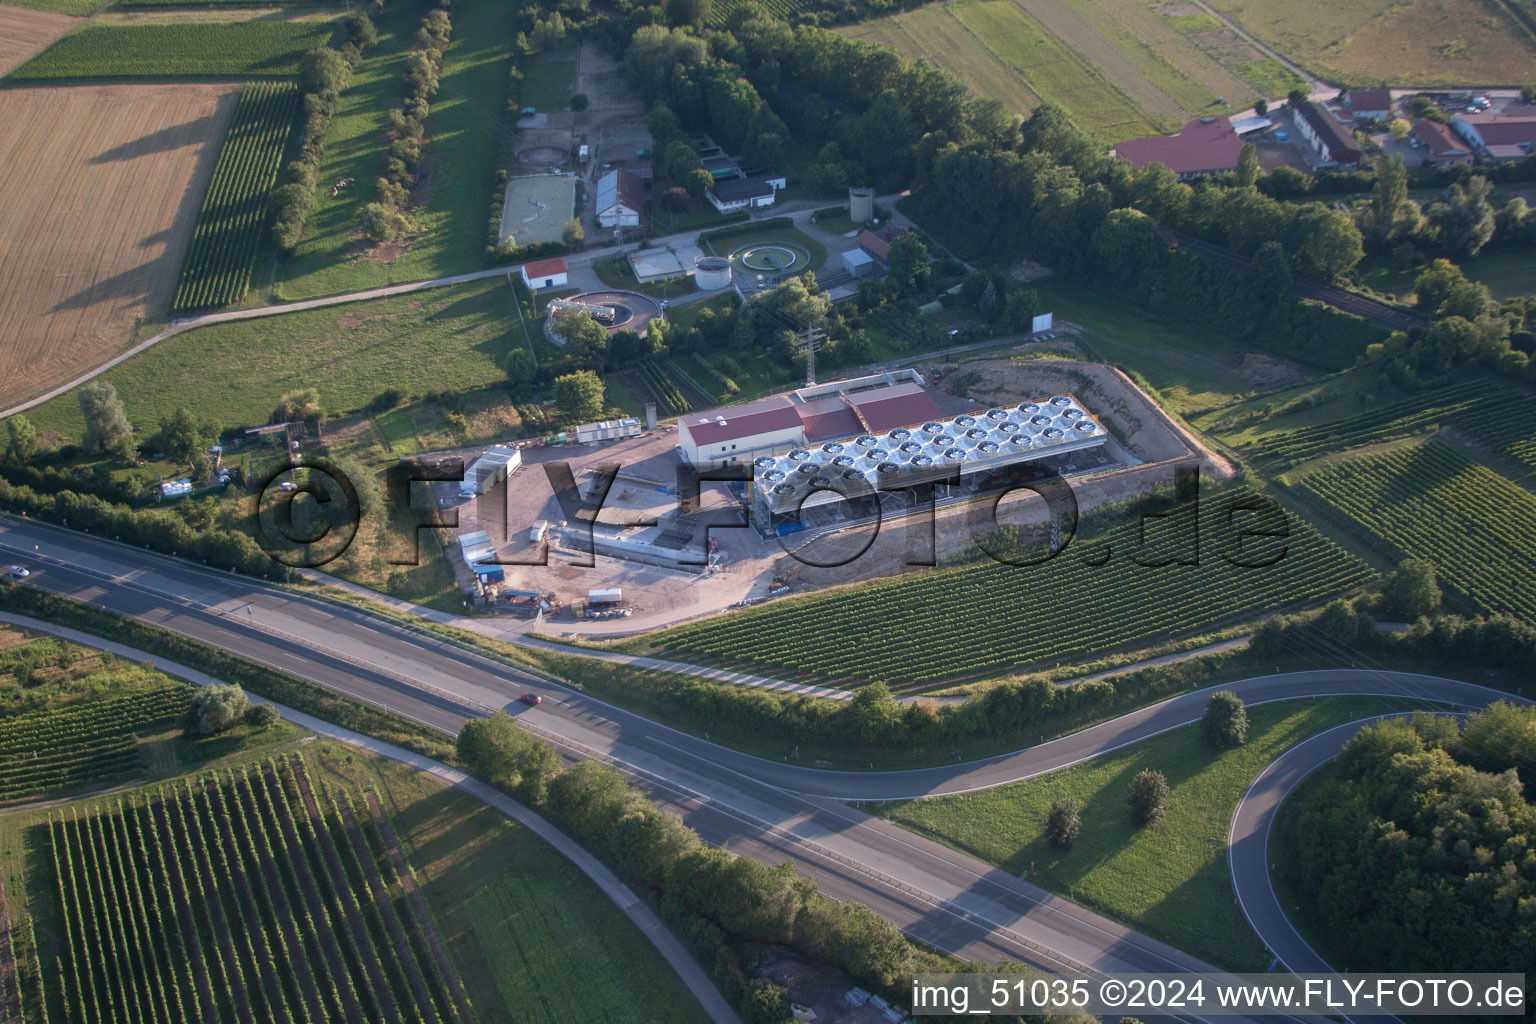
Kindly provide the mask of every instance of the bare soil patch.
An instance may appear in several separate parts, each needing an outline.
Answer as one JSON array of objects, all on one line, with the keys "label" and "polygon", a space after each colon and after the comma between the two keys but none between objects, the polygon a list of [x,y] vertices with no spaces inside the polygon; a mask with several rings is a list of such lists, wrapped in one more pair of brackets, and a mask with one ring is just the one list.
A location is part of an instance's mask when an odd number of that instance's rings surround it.
[{"label": "bare soil patch", "polygon": [[179,83],[31,88],[0,91],[0,165],[8,169],[6,188],[0,191],[0,233],[12,258],[0,261],[0,407],[61,384],[127,348],[139,317],[164,314],[171,298],[197,213],[234,106],[236,85]]},{"label": "bare soil patch", "polygon": [[1237,367],[1251,388],[1257,391],[1273,390],[1297,383],[1305,378],[1306,372],[1300,365],[1283,359],[1255,353],[1245,353],[1237,363]]},{"label": "bare soil patch", "polygon": [[1009,275],[1012,280],[1023,283],[1051,276],[1055,273],[1052,269],[1036,262],[1027,260],[1023,260],[1013,265],[1010,269]]},{"label": "bare soil patch", "polygon": [[65,14],[29,8],[0,4],[0,76],[8,73],[80,23],[80,19]]}]

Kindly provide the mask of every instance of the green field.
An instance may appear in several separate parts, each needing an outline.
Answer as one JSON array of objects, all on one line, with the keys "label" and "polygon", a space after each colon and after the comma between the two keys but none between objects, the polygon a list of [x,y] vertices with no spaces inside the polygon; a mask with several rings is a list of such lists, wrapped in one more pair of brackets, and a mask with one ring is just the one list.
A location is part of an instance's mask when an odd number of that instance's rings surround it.
[{"label": "green field", "polygon": [[1262,0],[1212,0],[1212,6],[1290,59],[1329,81],[1409,86],[1466,85],[1528,81],[1536,56],[1536,40],[1527,26],[1511,15],[1509,5],[1471,0],[1295,0],[1280,5]]},{"label": "green field", "polygon": [[[215,325],[175,335],[101,376],[116,386],[131,421],[149,430],[184,405],[200,420],[228,427],[266,423],[282,393],[306,387],[318,388],[324,408],[332,414],[361,408],[382,392],[395,388],[406,394],[476,388],[502,381],[507,346],[523,343],[510,289],[501,277],[398,297]],[[76,394],[71,391],[28,413],[39,429],[56,431],[74,440],[83,429]]]},{"label": "green field", "polygon": [[519,99],[521,107],[532,107],[542,112],[556,112],[568,109],[570,100],[575,91],[577,77],[576,42],[573,40],[523,61],[523,78],[519,88]]},{"label": "green field", "polygon": [[[327,140],[318,180],[317,203],[306,224],[305,237],[290,260],[279,269],[278,297],[296,299],[343,293],[477,269],[484,262],[485,226],[501,128],[501,105],[510,64],[514,22],[494,4],[478,3],[454,7],[452,41],[446,53],[439,92],[432,103],[430,141],[424,152],[407,241],[384,250],[366,250],[354,231],[359,212],[374,196],[374,183],[382,168],[385,121],[389,109],[401,103],[405,55],[411,50],[421,12],[410,4],[393,4],[377,24],[380,36],[343,94]],[[331,197],[332,183],[352,177],[354,184]]]},{"label": "green field", "polygon": [[299,96],[297,89],[286,83],[257,83],[244,86],[196,223],[171,311],[181,312],[239,302],[245,296],[260,243],[266,237],[268,197],[293,127]]},{"label": "green field", "polygon": [[[1037,779],[960,796],[931,798],[878,807],[879,814],[1085,905],[1218,966],[1237,971],[1265,971],[1271,957],[1235,903],[1226,853],[1228,831],[1238,799],[1272,758],[1299,741],[1336,724],[1410,706],[1381,698],[1329,698],[1304,702],[1289,701],[1250,708],[1249,741],[1241,748],[1217,753],[1204,744],[1197,726],[1185,727]],[[1167,815],[1149,829],[1137,827],[1126,806],[1131,779],[1144,768],[1164,772],[1170,788]],[[1072,849],[1060,852],[1044,836],[1044,819],[1053,800],[1077,800],[1083,817],[1080,838]]]},{"label": "green field", "polygon": [[1442,441],[1431,439],[1366,453],[1310,471],[1295,482],[1301,490],[1361,527],[1371,542],[1398,557],[1422,558],[1434,564],[1440,584],[1476,612],[1509,614],[1536,622],[1536,496],[1483,466],[1473,463]]},{"label": "green field", "polygon": [[924,57],[960,78],[975,94],[999,99],[1014,113],[1026,114],[1043,101],[1061,105],[1079,128],[1107,142],[1154,133],[1160,126],[1123,91],[1110,83],[1088,58],[1061,40],[1010,0],[962,0],[956,3],[925,6],[909,12],[841,29],[848,36],[892,47],[912,59]]},{"label": "green field", "polygon": [[1096,653],[1211,630],[1220,624],[1318,600],[1366,581],[1368,568],[1291,516],[1285,540],[1246,538],[1241,560],[1252,564],[1278,558],[1266,568],[1240,568],[1217,554],[1236,541],[1226,517],[1243,495],[1229,492],[1205,497],[1200,507],[1202,545],[1196,564],[1178,564],[1192,557],[1186,543],[1151,527],[1143,540],[1137,523],[1091,528],[1043,566],[1022,567],[1001,563],[977,552],[969,562],[835,589],[715,617],[630,641],[631,649],[658,649],[678,656],[855,686],[878,680],[894,687],[928,686],[945,681],[1022,671],[1031,666],[1084,660]]},{"label": "green field", "polygon": [[1221,331],[1106,297],[1102,289],[1089,282],[1069,281],[1053,275],[1028,284],[1057,316],[1088,328],[1089,334],[1075,341],[1088,358],[1130,369],[1151,385],[1169,408],[1182,415],[1227,405],[1252,392],[1234,365],[1246,349],[1241,343]]},{"label": "green field", "polygon": [[13,5],[79,16],[88,14],[104,4],[107,0],[6,0]]},{"label": "green field", "polygon": [[334,29],[329,21],[257,21],[237,22],[194,22],[158,24],[89,25],[67,36],[13,72],[10,77],[17,79],[220,76],[260,76],[283,77],[295,75],[304,52],[329,42]]}]

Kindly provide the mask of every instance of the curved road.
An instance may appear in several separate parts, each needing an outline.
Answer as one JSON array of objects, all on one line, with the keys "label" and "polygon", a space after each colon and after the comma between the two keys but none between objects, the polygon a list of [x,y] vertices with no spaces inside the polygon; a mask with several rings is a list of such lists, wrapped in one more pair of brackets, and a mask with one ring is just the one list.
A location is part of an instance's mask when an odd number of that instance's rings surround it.
[{"label": "curved road", "polygon": [[[612,763],[647,787],[655,800],[674,809],[709,842],[768,863],[790,859],[831,896],[865,902],[919,940],[971,960],[1019,959],[1044,968],[1146,973],[1214,969],[1193,957],[1033,886],[993,866],[863,813],[842,800],[885,800],[974,790],[1034,777],[1198,720],[1207,693],[1186,694],[1037,747],[973,763],[889,773],[828,772],[756,758],[671,729],[437,638],[419,635],[392,623],[234,576],[205,570],[84,535],[5,518],[0,521],[0,552],[33,568],[32,584],[192,637],[451,733],[470,717],[504,708],[573,757],[595,757]],[[1225,685],[1251,703],[1333,694],[1383,694],[1479,707],[1506,695],[1473,684],[1406,673],[1344,671],[1296,673],[1255,678]],[[1268,880],[1262,856],[1233,876],[1243,896]],[[532,690],[547,698],[537,709],[516,703],[517,696]]]}]

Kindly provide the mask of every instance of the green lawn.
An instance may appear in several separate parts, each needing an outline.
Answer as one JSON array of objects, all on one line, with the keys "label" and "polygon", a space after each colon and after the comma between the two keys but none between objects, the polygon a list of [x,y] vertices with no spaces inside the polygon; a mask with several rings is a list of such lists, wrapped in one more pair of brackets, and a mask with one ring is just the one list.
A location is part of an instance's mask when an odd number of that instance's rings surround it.
[{"label": "green lawn", "polygon": [[[459,5],[452,11],[453,31],[438,94],[432,104],[430,140],[423,158],[423,183],[418,186],[409,241],[399,253],[367,250],[353,231],[358,214],[374,197],[374,181],[382,171],[385,115],[402,98],[401,72],[421,15],[418,7],[395,3],[379,22],[380,38],[346,90],[329,135],[319,177],[317,205],[307,221],[304,241],[279,272],[278,296],[287,300],[329,295],[462,272],[482,266],[492,182],[501,127],[501,106],[508,73],[513,22],[493,3]],[[348,177],[356,182],[332,199],[330,184]]]},{"label": "green lawn", "polygon": [[[146,432],[184,404],[200,419],[226,427],[265,423],[283,392],[315,386],[329,415],[360,409],[385,390],[398,389],[406,394],[463,390],[502,381],[507,346],[524,343],[506,281],[494,278],[404,296],[215,325],[177,335],[112,369],[101,378],[116,385],[130,419]],[[73,440],[84,429],[75,392],[69,392],[28,413],[41,430],[54,430]]]},{"label": "green lawn", "polygon": [[1046,304],[1059,318],[1071,320],[1092,330],[1085,345],[1098,359],[1132,369],[1154,386],[1172,409],[1182,414],[1222,406],[1241,399],[1250,392],[1248,384],[1232,364],[1245,350],[1241,343],[1218,331],[1112,299],[1093,284],[1064,280],[1055,276],[1036,280],[1027,286],[1038,291]]},{"label": "green lawn", "polygon": [[519,91],[520,107],[532,107],[541,112],[555,112],[567,110],[576,85],[577,63],[576,59],[577,43],[574,39],[557,47],[554,51],[537,55],[524,61],[522,66],[523,78]]},{"label": "green lawn", "polygon": [[191,22],[163,24],[89,25],[67,36],[10,74],[14,79],[103,78],[145,76],[290,76],[296,74],[304,52],[327,43],[335,27],[328,21]]},{"label": "green lawn", "polygon": [[[1223,968],[1262,972],[1271,958],[1234,901],[1226,854],[1227,833],[1238,800],[1265,765],[1299,740],[1340,723],[1412,705],[1382,698],[1354,697],[1282,702],[1250,708],[1249,741],[1244,747],[1217,754],[1204,745],[1197,726],[1186,727],[1040,778],[970,794],[885,805],[876,808],[883,816],[1021,876],[1034,868],[1033,881]],[[1150,829],[1138,829],[1126,808],[1130,781],[1144,767],[1164,772],[1171,790],[1166,819]],[[1082,829],[1078,843],[1069,851],[1055,850],[1044,836],[1044,820],[1052,800],[1075,799],[1081,807]]]},{"label": "green lawn", "polygon": [[709,239],[705,236],[700,236],[704,247],[718,255],[725,256],[749,244],[778,241],[795,243],[806,249],[810,257],[809,269],[816,270],[825,263],[827,256],[826,247],[793,227],[770,225],[762,228],[750,227],[722,229],[730,232],[727,236],[719,239]]}]

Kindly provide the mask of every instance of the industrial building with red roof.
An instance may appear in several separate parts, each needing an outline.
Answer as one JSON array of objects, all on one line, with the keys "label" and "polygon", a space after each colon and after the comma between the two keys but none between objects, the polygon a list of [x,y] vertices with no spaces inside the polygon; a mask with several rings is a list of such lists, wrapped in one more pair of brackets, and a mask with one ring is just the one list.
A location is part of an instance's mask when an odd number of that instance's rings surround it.
[{"label": "industrial building with red roof", "polygon": [[1191,119],[1176,135],[1148,137],[1124,141],[1116,145],[1112,153],[1139,168],[1154,163],[1162,163],[1182,178],[1206,174],[1230,172],[1236,169],[1243,144],[1226,115]]}]

